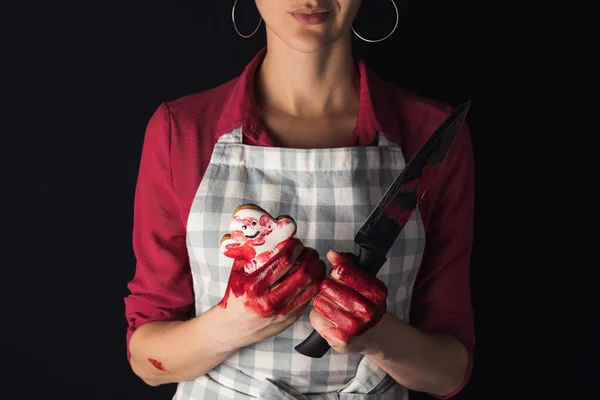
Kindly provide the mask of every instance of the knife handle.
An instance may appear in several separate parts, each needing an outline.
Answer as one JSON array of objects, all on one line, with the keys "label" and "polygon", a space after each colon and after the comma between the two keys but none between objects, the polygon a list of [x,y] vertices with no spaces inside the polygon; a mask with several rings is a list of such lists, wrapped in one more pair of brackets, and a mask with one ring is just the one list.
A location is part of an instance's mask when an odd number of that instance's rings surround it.
[{"label": "knife handle", "polygon": [[[295,350],[299,353],[312,358],[320,358],[324,356],[330,348],[329,344],[315,329],[305,340],[295,347]],[[375,276],[386,261],[387,257],[381,253],[361,246],[358,258],[357,267],[365,271],[371,275]]]},{"label": "knife handle", "polygon": [[378,251],[367,248],[361,245],[358,258],[357,267],[362,270],[375,277],[383,265],[387,260],[386,255]]},{"label": "knife handle", "polygon": [[295,347],[295,350],[299,353],[312,358],[320,358],[324,356],[330,348],[329,344],[315,329],[305,340]]}]

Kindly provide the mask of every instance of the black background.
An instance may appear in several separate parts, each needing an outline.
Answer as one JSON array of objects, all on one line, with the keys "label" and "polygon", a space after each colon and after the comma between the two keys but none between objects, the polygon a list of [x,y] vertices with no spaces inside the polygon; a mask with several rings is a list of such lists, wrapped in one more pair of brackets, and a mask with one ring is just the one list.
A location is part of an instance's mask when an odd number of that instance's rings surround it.
[{"label": "black background", "polygon": [[[2,140],[3,270],[1,295],[3,344],[0,398],[35,399],[55,395],[62,399],[169,399],[174,386],[149,388],[130,371],[125,354],[124,298],[135,267],[131,244],[133,195],[145,125],[159,103],[218,85],[237,76],[255,53],[264,45],[264,28],[251,40],[238,37],[231,25],[231,1],[204,1],[39,3],[23,2],[3,6],[0,14],[2,46],[0,111]],[[573,3],[553,7],[550,3],[422,0],[402,3],[400,25],[393,37],[380,44],[357,43],[357,50],[377,74],[414,92],[456,105],[472,99],[468,122],[472,132],[476,166],[476,231],[472,267],[472,287],[477,339],[473,380],[457,399],[538,398],[566,386],[573,398],[584,391],[579,384],[566,385],[569,378],[597,379],[597,351],[583,347],[584,337],[592,336],[598,322],[584,317],[583,305],[595,299],[593,292],[584,290],[581,272],[569,272],[595,262],[578,262],[578,248],[587,247],[573,220],[581,218],[586,185],[575,179],[589,169],[594,155],[577,155],[583,148],[590,149],[599,129],[591,126],[598,112],[598,32],[594,13]],[[365,36],[375,36],[393,23],[390,5],[383,0],[365,1],[355,27]],[[258,17],[250,1],[240,1],[239,28],[250,33]],[[563,257],[559,247],[569,249]]]}]

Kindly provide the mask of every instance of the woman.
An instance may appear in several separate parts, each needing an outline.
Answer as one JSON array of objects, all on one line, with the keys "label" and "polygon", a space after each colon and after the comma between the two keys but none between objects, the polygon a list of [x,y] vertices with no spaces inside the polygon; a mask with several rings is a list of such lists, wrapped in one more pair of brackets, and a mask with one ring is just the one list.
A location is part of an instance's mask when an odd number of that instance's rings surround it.
[{"label": "woman", "polygon": [[[459,392],[469,379],[474,339],[469,287],[469,264],[472,238],[473,170],[469,131],[463,126],[440,174],[391,250],[375,281],[361,275],[353,265],[354,234],[392,181],[424,141],[452,110],[448,107],[410,93],[376,77],[351,51],[352,22],[358,12],[361,0],[256,0],[256,5],[266,25],[267,45],[251,62],[239,77],[214,89],[162,104],[148,123],[135,198],[134,248],[138,263],[126,302],[130,364],[135,373],[151,386],[179,381],[176,399],[363,399],[408,399],[408,388],[446,399]],[[275,258],[285,274],[297,261],[303,265],[301,279],[286,284],[300,294],[291,308],[289,296],[264,297],[275,281],[263,282],[260,297],[252,290],[226,298],[233,260],[220,254],[219,245],[237,205],[255,203],[274,215],[291,215],[297,222],[296,236],[305,250],[298,256],[298,247],[285,249]],[[333,347],[323,358],[308,358],[293,350],[315,328]],[[247,305],[251,301],[269,304],[261,309]],[[324,262],[331,267],[326,278]]]}]

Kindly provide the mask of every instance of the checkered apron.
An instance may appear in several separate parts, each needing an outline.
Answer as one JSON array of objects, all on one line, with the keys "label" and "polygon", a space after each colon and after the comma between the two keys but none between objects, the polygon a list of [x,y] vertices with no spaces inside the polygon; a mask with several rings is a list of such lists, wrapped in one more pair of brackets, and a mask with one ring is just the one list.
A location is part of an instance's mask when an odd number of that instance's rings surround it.
[{"label": "checkered apron", "polygon": [[[355,234],[394,179],[406,164],[400,147],[379,133],[374,146],[330,149],[296,149],[253,146],[243,144],[241,127],[221,137],[215,146],[210,163],[193,202],[188,220],[187,239],[195,296],[196,314],[201,314],[218,304],[225,292],[233,260],[222,255],[219,250],[221,237],[228,233],[233,211],[243,203],[258,204],[273,216],[291,215],[297,223],[297,237],[307,246],[315,248],[324,259],[327,249],[358,253],[358,249],[353,240]],[[182,400],[261,399],[408,399],[408,392],[366,357],[357,354],[347,355],[330,350],[323,358],[315,359],[298,354],[294,348],[312,332],[309,316],[310,306],[299,320],[283,332],[273,337],[243,348],[204,376],[179,384],[174,398]],[[408,322],[412,290],[425,244],[424,230],[420,214],[415,212],[388,255],[388,260],[377,275],[389,289],[387,301],[388,311]]]}]

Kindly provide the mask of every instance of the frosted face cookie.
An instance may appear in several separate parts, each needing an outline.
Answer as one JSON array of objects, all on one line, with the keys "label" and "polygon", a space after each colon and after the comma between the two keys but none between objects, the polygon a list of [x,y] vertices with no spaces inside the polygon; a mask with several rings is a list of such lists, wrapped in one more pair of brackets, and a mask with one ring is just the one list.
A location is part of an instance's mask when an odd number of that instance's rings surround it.
[{"label": "frosted face cookie", "polygon": [[244,261],[244,269],[246,273],[252,273],[261,267],[280,251],[284,243],[295,235],[297,227],[295,221],[290,216],[281,216],[274,218],[262,208],[253,204],[245,204],[238,207],[233,213],[230,228],[230,234],[225,234],[221,240],[221,251],[225,256]]}]

